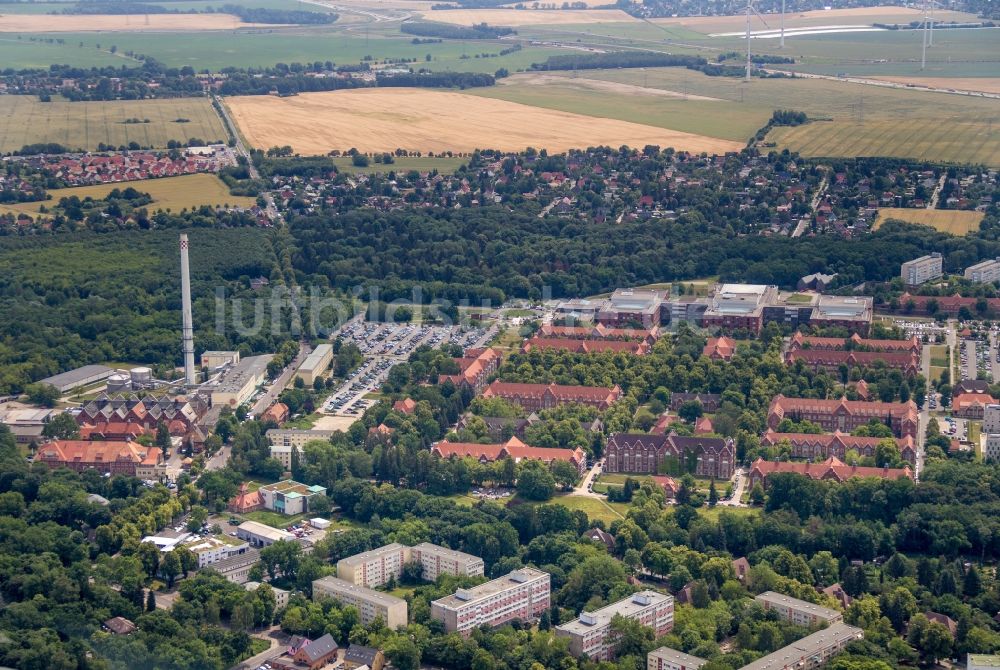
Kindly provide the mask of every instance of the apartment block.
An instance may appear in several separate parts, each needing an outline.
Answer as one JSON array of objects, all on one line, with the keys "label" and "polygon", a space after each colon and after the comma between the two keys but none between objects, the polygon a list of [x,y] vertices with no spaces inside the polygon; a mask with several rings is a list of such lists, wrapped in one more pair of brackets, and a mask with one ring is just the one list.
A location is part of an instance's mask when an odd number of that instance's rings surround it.
[{"label": "apartment block", "polygon": [[986,437],[986,443],[985,445],[984,460],[995,463],[1000,462],[1000,434],[996,433],[989,433]]},{"label": "apartment block", "polygon": [[653,591],[644,590],[593,612],[582,612],[578,618],[555,628],[557,636],[570,638],[569,652],[577,658],[585,656],[593,661],[609,661],[616,655],[616,637],[611,629],[612,619],[617,615],[636,621],[654,630],[657,638],[664,635],[673,628],[674,612],[674,597]]},{"label": "apartment block", "polygon": [[1000,257],[986,260],[969,267],[964,271],[964,278],[973,283],[993,283],[1000,280]]},{"label": "apartment block", "polygon": [[338,578],[329,576],[313,581],[313,599],[330,598],[342,604],[358,608],[361,624],[367,625],[380,617],[390,629],[397,629],[407,624],[408,612],[406,601],[390,595],[359,586]]},{"label": "apartment block", "polygon": [[431,582],[436,581],[439,575],[445,574],[463,576],[484,576],[484,564],[483,559],[463,552],[453,550],[425,542],[409,548],[410,555],[409,562],[419,562],[423,569],[423,579]]},{"label": "apartment block", "polygon": [[905,284],[912,286],[916,286],[941,277],[943,273],[943,259],[940,253],[936,252],[913,260],[905,262],[901,265],[901,276]]},{"label": "apartment block", "polygon": [[532,568],[522,568],[502,577],[468,589],[458,589],[454,594],[431,602],[431,617],[443,623],[447,632],[457,632],[466,636],[474,629],[484,625],[492,627],[498,626],[516,619],[528,621],[538,618],[550,605],[550,574]]},{"label": "apartment block", "polygon": [[823,622],[830,624],[843,621],[842,612],[771,591],[767,591],[756,596],[755,601],[761,604],[765,609],[774,611],[783,619],[794,624],[808,627]]},{"label": "apartment block", "polygon": [[409,560],[409,548],[397,543],[393,543],[378,548],[342,559],[337,564],[337,574],[340,579],[363,587],[372,588],[386,584],[391,579],[399,579],[401,575],[403,566]]},{"label": "apartment block", "polygon": [[986,433],[1000,433],[1000,404],[996,404],[990,403],[985,406],[983,420],[982,431]]},{"label": "apartment block", "polygon": [[740,670],[811,670],[825,664],[852,642],[863,639],[864,635],[862,629],[839,622],[835,622],[825,629],[812,634],[755,661],[745,666]]},{"label": "apartment block", "polygon": [[647,670],[697,670],[709,661],[666,647],[662,647],[650,652],[647,656]]}]

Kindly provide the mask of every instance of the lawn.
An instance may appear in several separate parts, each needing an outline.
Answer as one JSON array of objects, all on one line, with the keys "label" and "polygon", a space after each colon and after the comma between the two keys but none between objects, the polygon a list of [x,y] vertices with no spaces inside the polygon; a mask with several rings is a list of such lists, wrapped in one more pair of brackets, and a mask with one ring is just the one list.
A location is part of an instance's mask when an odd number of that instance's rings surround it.
[{"label": "lawn", "polygon": [[479,501],[476,497],[466,494],[454,494],[446,497],[448,499],[460,506],[471,507]]},{"label": "lawn", "polygon": [[948,367],[948,354],[947,345],[930,345],[930,365],[936,367]]},{"label": "lawn", "polygon": [[943,374],[947,368],[947,366],[930,366],[930,382],[934,383],[938,382]]},{"label": "lawn", "polygon": [[792,294],[786,298],[786,302],[796,304],[807,304],[812,302],[813,296],[808,295],[804,294]]},{"label": "lawn", "polygon": [[413,170],[420,172],[430,172],[435,170],[444,174],[451,174],[467,161],[467,159],[455,157],[395,157],[393,163],[389,164],[370,162],[369,167],[359,167],[353,166],[351,157],[339,157],[332,160],[339,171],[346,173],[383,173],[391,171],[402,172]]},{"label": "lawn", "polygon": [[982,425],[982,421],[968,421],[968,427],[967,440],[978,447],[980,440]]},{"label": "lawn", "polygon": [[271,527],[284,529],[307,518],[307,514],[292,515],[290,516],[268,510],[257,510],[246,514],[238,515],[246,520],[258,522]]},{"label": "lawn", "polygon": [[903,220],[910,223],[930,226],[939,231],[955,235],[965,235],[972,232],[978,231],[985,214],[984,212],[956,210],[938,210],[902,208],[882,208],[872,229],[877,229],[885,221],[891,219]]},{"label": "lawn", "polygon": [[714,507],[705,506],[699,509],[699,515],[714,523],[718,523],[719,515],[724,512],[729,512],[738,516],[755,516],[760,514],[760,508],[744,507],[734,507],[717,505]]},{"label": "lawn", "polygon": [[562,505],[571,510],[580,510],[586,513],[591,520],[599,519],[609,524],[615,520],[623,518],[627,505],[616,504],[614,506],[600,499],[570,494],[555,496],[549,503]]},{"label": "lawn", "polygon": [[177,212],[186,209],[194,209],[202,205],[217,207],[226,205],[230,206],[249,207],[255,202],[254,198],[231,195],[227,186],[215,174],[202,173],[198,174],[130,182],[124,182],[50,190],[51,199],[43,202],[29,202],[12,205],[0,205],[0,213],[24,213],[39,217],[39,209],[42,205],[51,210],[61,198],[75,196],[81,199],[88,197],[99,199],[103,198],[114,189],[123,189],[132,187],[141,192],[148,193],[153,198],[153,202],[145,207],[151,211],[167,210]]},{"label": "lawn", "polygon": [[314,413],[302,416],[284,423],[281,428],[288,429],[294,429],[307,430],[312,429],[322,415],[315,411]]},{"label": "lawn", "polygon": [[[227,134],[218,116],[206,97],[154,100],[72,102],[57,100],[44,104],[34,96],[12,95],[0,97],[0,152],[17,151],[27,144],[42,143],[58,143],[69,149],[96,150],[100,143],[117,146],[135,142],[144,147],[165,148],[170,140],[185,141],[193,137],[209,142],[227,140]],[[124,123],[132,118],[149,119],[149,123]]]}]

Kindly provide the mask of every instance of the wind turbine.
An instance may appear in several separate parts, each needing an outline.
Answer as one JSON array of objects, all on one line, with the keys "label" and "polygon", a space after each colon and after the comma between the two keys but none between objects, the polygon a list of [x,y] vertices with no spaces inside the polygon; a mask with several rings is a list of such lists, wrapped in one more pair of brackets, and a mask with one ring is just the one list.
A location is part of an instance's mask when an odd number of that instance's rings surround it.
[{"label": "wind turbine", "polygon": [[779,48],[785,48],[785,7],[786,3],[785,0],[782,0],[781,8],[780,23],[780,43]]},{"label": "wind turbine", "polygon": [[746,9],[746,66],[745,81],[749,83],[751,76],[751,11],[763,23],[766,28],[770,28],[767,23],[757,10],[753,6],[753,0],[747,0]]}]

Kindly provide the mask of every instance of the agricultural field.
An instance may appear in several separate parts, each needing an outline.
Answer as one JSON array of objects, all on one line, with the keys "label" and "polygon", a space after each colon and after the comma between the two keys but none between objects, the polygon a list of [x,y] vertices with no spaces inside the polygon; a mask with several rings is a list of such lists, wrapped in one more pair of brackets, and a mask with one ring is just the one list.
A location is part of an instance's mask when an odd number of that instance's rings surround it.
[{"label": "agricultural field", "polygon": [[[16,151],[31,143],[58,143],[70,149],[96,150],[99,143],[121,146],[136,141],[142,146],[165,147],[169,141],[199,138],[209,142],[226,140],[227,134],[208,98],[192,98],[134,101],[78,102],[57,101],[42,103],[34,96],[0,96],[0,152]],[[130,119],[149,119],[149,123],[125,123]]]},{"label": "agricultural field", "polygon": [[[625,121],[717,138],[745,144],[770,117],[772,110],[763,106],[739,110],[729,101],[691,93],[692,88],[683,82],[674,90],[588,78],[588,74],[573,78],[557,73],[530,73],[514,75],[499,82],[497,86],[466,91],[472,95],[567,112],[585,111],[588,115]],[[684,69],[683,73],[692,78],[703,75]],[[623,97],[628,99],[628,105],[621,104]]]},{"label": "agricultural field", "polygon": [[1000,166],[1000,126],[994,127],[982,122],[968,122],[928,118],[898,120],[866,120],[862,123],[848,121],[816,122],[792,128],[775,128],[766,138],[776,144],[777,148],[795,151],[807,156],[822,157],[886,156],[912,158],[940,162],[965,163],[978,163],[994,167]]},{"label": "agricultural field", "polygon": [[964,235],[978,230],[984,216],[983,212],[951,210],[896,208],[881,208],[873,229],[877,229],[884,221],[891,219],[901,220],[914,224],[929,226],[939,231],[955,235]]},{"label": "agricultural field", "polygon": [[915,77],[897,76],[879,76],[875,79],[908,85],[927,87],[952,89],[960,91],[968,91],[1000,94],[1000,77],[956,77],[952,78],[944,77],[929,77],[919,76]]},{"label": "agricultural field", "polygon": [[632,23],[640,21],[621,10],[526,10],[504,9],[455,9],[424,12],[423,18],[437,22],[468,26],[484,23],[491,25],[515,27],[543,25],[583,25],[597,23],[611,23],[615,22]]},{"label": "agricultural field", "polygon": [[95,45],[81,46],[79,41],[69,42],[61,36],[28,36],[12,35],[0,33],[0,61],[7,66],[17,68],[46,68],[52,63],[63,64],[71,63],[80,67],[90,67],[138,65],[138,62],[121,54],[113,54],[106,48],[95,48]]},{"label": "agricultural field", "polygon": [[598,144],[639,146],[653,144],[698,152],[723,152],[741,149],[743,143],[672,131],[647,125],[551,110],[466,94],[415,89],[361,89],[326,93],[312,93],[286,98],[255,96],[234,97],[226,101],[242,133],[253,146],[264,148],[288,144],[301,154],[323,154],[335,149],[345,151],[353,147],[363,152],[386,152],[400,148],[425,152],[470,152],[479,147],[515,151],[531,146],[557,151]]},{"label": "agricultural field", "polygon": [[197,174],[140,181],[124,182],[50,190],[51,199],[43,202],[29,202],[10,205],[0,205],[0,213],[21,213],[37,216],[42,205],[50,209],[63,197],[78,196],[81,200],[87,197],[102,199],[115,188],[122,189],[132,187],[141,192],[149,193],[154,202],[146,206],[149,211],[168,210],[178,212],[184,209],[192,209],[203,205],[248,207],[254,204],[255,198],[231,195],[227,186],[214,174],[201,173]]},{"label": "agricultural field", "polygon": [[175,31],[176,32],[230,30],[254,27],[259,24],[242,23],[235,15],[216,13],[204,14],[95,15],[51,15],[17,14],[0,15],[0,33],[27,33],[108,32],[121,32],[134,33]]}]

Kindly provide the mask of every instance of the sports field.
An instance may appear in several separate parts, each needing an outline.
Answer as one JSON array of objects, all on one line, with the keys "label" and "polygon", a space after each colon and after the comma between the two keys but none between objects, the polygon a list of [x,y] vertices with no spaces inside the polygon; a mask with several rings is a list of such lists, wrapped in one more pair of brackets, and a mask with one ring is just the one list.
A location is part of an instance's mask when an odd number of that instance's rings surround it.
[{"label": "sports field", "polygon": [[885,221],[891,219],[900,220],[915,224],[926,225],[942,232],[960,236],[977,231],[984,217],[984,212],[952,210],[940,210],[897,208],[881,208],[873,229],[877,229]]},{"label": "sports field", "polygon": [[966,163],[979,163],[993,167],[1000,167],[1000,126],[992,127],[984,123],[928,118],[917,119],[848,121],[816,122],[792,128],[786,127],[774,129],[767,137],[768,142],[775,142],[779,149],[787,148],[807,156],[824,157],[860,157],[877,156],[902,157],[941,162]]},{"label": "sports field", "polygon": [[[70,149],[96,150],[99,143],[121,146],[135,140],[142,146],[165,147],[168,141],[199,138],[208,142],[225,141],[227,135],[218,116],[206,98],[195,98],[131,101],[85,102],[56,101],[41,104],[35,96],[0,96],[0,152],[15,151],[30,143],[58,143]],[[124,123],[133,118],[149,119],[150,123]],[[176,119],[189,119],[182,123]]]},{"label": "sports field", "polygon": [[115,188],[122,189],[132,187],[141,192],[150,194],[154,202],[146,207],[149,211],[168,210],[179,212],[184,209],[192,209],[203,205],[249,207],[254,204],[255,198],[231,195],[227,186],[214,174],[201,173],[167,178],[58,189],[48,191],[52,198],[42,203],[21,203],[13,205],[0,205],[0,213],[23,213],[38,217],[40,204],[51,210],[61,198],[75,196],[81,199],[88,197],[102,199]]},{"label": "sports field", "polygon": [[100,15],[52,15],[8,14],[0,15],[0,32],[11,33],[54,33],[77,32],[152,32],[218,30],[229,30],[255,27],[256,24],[243,23],[235,15],[216,13],[193,14]]},{"label": "sports field", "polygon": [[650,144],[697,152],[723,152],[741,149],[742,143],[668,130],[647,125],[535,107],[460,93],[412,89],[381,88],[305,94],[292,97],[248,96],[227,99],[227,103],[244,136],[253,146],[261,148],[289,144],[300,154],[322,154],[338,148],[343,151],[354,148],[364,152],[392,151],[398,148],[438,153],[446,151],[470,152],[477,148],[493,148],[508,151],[518,151],[530,146],[560,152],[571,148],[601,145],[641,147]]}]

